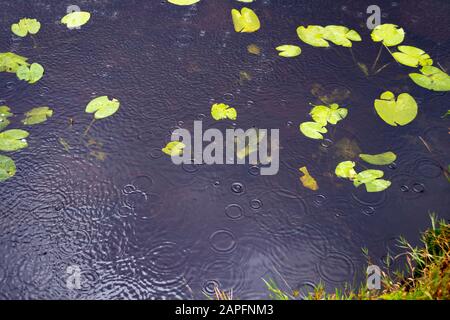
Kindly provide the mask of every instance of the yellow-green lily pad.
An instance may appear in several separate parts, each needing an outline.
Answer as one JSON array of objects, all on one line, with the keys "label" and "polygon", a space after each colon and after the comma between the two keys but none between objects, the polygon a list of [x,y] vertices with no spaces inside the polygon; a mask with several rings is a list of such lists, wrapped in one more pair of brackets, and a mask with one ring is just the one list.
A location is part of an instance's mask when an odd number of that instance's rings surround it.
[{"label": "yellow-green lily pad", "polygon": [[76,11],[70,13],[66,15],[61,19],[61,23],[66,25],[69,29],[77,28],[80,27],[85,24],[90,20],[91,14],[88,12],[80,11]]},{"label": "yellow-green lily pad", "polygon": [[324,126],[328,123],[335,125],[335,124],[346,117],[349,111],[345,108],[339,108],[339,104],[331,104],[330,107],[324,106],[322,105],[316,106],[311,110],[310,114],[315,122],[319,123]]},{"label": "yellow-green lily pad", "polygon": [[85,110],[88,113],[94,113],[95,119],[102,119],[110,116],[117,112],[120,106],[120,102],[114,98],[110,100],[107,96],[100,96],[90,101]]},{"label": "yellow-green lily pad", "polygon": [[19,67],[23,66],[28,67],[30,63],[27,63],[27,58],[21,56],[11,52],[7,52],[5,53],[0,53],[0,72],[3,72],[16,73]]},{"label": "yellow-green lily pad", "polygon": [[26,140],[24,139],[28,137],[29,133],[26,131],[18,129],[12,129],[0,133],[0,151],[5,151],[7,152],[19,150],[27,147],[28,145]]},{"label": "yellow-green lily pad", "polygon": [[328,131],[322,124],[315,122],[303,122],[305,123],[301,123],[299,127],[301,132],[307,137],[313,139],[322,139],[324,138],[322,134],[323,133],[327,133]]},{"label": "yellow-green lily pad", "polygon": [[428,54],[426,54],[423,50],[416,47],[410,46],[398,46],[399,52],[393,52],[393,56],[398,62],[407,66],[413,67],[417,67],[418,65],[425,66],[429,66],[433,64],[433,61]]},{"label": "yellow-green lily pad", "polygon": [[30,67],[24,66],[20,66],[17,70],[16,74],[18,78],[18,79],[26,81],[31,84],[35,83],[41,79],[44,73],[44,69],[43,66],[38,63],[32,63]]},{"label": "yellow-green lily pad", "polygon": [[29,33],[33,35],[37,33],[40,29],[41,28],[41,24],[38,20],[34,19],[27,18],[23,18],[17,23],[11,25],[11,31],[16,35],[20,37],[24,37]]},{"label": "yellow-green lily pad", "polygon": [[304,42],[312,46],[317,47],[329,47],[329,42],[324,39],[326,31],[324,27],[315,25],[310,25],[306,27],[302,26],[298,27],[296,31],[299,38]]},{"label": "yellow-green lily pad", "polygon": [[192,5],[199,2],[201,0],[168,0],[169,3],[180,6],[187,6]]},{"label": "yellow-green lily pad", "polygon": [[301,48],[297,46],[293,45],[284,45],[276,47],[276,50],[279,51],[279,56],[286,57],[295,57],[301,54]]},{"label": "yellow-green lily pad", "polygon": [[380,99],[375,100],[374,106],[377,113],[385,122],[392,126],[395,126],[399,125],[403,126],[413,121],[416,117],[418,112],[418,108],[417,104],[415,100],[412,96],[407,93],[403,93],[398,96],[397,100],[395,100],[395,95],[391,92],[387,91],[381,95]]},{"label": "yellow-green lily pad", "polygon": [[260,21],[258,17],[254,11],[248,8],[244,7],[240,11],[236,9],[232,9],[231,13],[235,31],[240,32],[248,33],[255,32],[260,29]]},{"label": "yellow-green lily pad", "polygon": [[356,164],[352,161],[343,161],[338,164],[335,170],[336,177],[337,176],[343,178],[351,179],[351,180],[355,178],[357,174],[354,168]]},{"label": "yellow-green lily pad", "polygon": [[450,76],[446,73],[438,68],[431,66],[425,66],[420,69],[421,73],[412,73],[408,76],[418,85],[427,89],[435,91],[450,91]]},{"label": "yellow-green lily pad", "polygon": [[235,108],[233,108],[228,105],[221,103],[219,104],[213,104],[211,108],[211,113],[212,117],[216,120],[220,120],[227,119],[236,120],[237,116],[237,112]]},{"label": "yellow-green lily pad", "polygon": [[388,165],[395,161],[397,157],[395,153],[394,153],[390,151],[375,155],[365,154],[360,154],[359,157],[366,162],[370,164],[377,165]]},{"label": "yellow-green lily pad", "polygon": [[16,172],[16,167],[14,161],[10,158],[6,156],[2,155],[0,155],[0,181],[4,181],[14,176]]},{"label": "yellow-green lily pad", "polygon": [[182,155],[183,151],[184,147],[185,149],[185,144],[179,141],[172,141],[168,143],[162,150],[164,153],[170,156],[177,156]]},{"label": "yellow-green lily pad", "polygon": [[50,117],[53,115],[53,110],[46,106],[42,106],[44,107],[38,107],[31,110],[25,113],[25,117],[22,121],[23,124],[28,125],[32,125],[44,122]]},{"label": "yellow-green lily pad", "polygon": [[371,34],[372,40],[376,42],[382,42],[385,46],[389,47],[391,46],[395,46],[403,42],[405,35],[404,30],[398,26],[394,24],[381,24],[374,28]]}]

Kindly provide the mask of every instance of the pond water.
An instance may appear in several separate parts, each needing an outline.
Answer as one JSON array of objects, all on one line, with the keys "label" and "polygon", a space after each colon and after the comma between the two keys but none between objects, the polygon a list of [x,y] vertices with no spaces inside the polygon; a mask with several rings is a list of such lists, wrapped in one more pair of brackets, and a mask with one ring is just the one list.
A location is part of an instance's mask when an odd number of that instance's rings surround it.
[{"label": "pond water", "polygon": [[[295,30],[300,25],[345,25],[360,32],[364,42],[352,46],[356,61],[371,66],[380,46],[372,42],[366,25],[368,1],[331,1],[259,0],[247,5],[258,13],[262,26],[257,33],[241,34],[233,31],[230,10],[243,5],[235,1],[204,0],[195,6],[177,7],[162,1],[79,1],[75,4],[92,13],[91,21],[79,30],[69,30],[58,22],[73,1],[0,1],[0,52],[13,51],[45,66],[45,76],[32,86],[7,73],[0,73],[0,105],[7,104],[17,115],[37,106],[47,105],[54,109],[54,116],[45,123],[29,128],[28,148],[10,154],[19,169],[16,176],[0,184],[0,298],[149,299],[203,299],[212,294],[215,285],[242,299],[265,298],[269,295],[261,278],[274,279],[281,287],[306,292],[321,281],[331,291],[347,282],[357,284],[365,280],[365,259],[360,249],[367,246],[373,263],[383,266],[386,254],[397,255],[396,241],[401,235],[418,245],[419,232],[430,226],[429,212],[436,212],[441,218],[450,219],[450,185],[441,170],[450,163],[449,121],[440,117],[449,109],[449,94],[429,91],[416,86],[407,76],[412,69],[393,63],[375,76],[366,77],[353,60],[350,49],[339,47],[332,49],[312,48],[298,39]],[[175,165],[160,150],[170,139],[171,132],[178,127],[192,129],[194,120],[203,120],[204,128],[280,128],[280,170],[276,176],[260,176],[258,167],[250,165]],[[395,23],[406,29],[406,43],[425,49],[445,70],[450,70],[450,4],[447,0],[413,1],[376,1],[382,11],[382,23]],[[382,168],[393,185],[382,193],[369,193],[333,175],[338,162],[353,159],[361,152],[375,154],[390,150],[398,155],[396,163]],[[405,127],[390,127],[376,115],[372,102],[385,90],[410,93],[419,104],[419,116]],[[324,141],[307,139],[298,130],[299,123],[309,120],[310,103],[318,104],[325,96],[349,109],[349,116],[328,133]],[[103,94],[120,99],[121,109],[112,117],[96,122],[86,135],[82,135],[93,117],[83,112],[88,101]],[[34,39],[13,37],[9,26],[25,16],[39,19],[43,26]],[[210,105],[216,102],[226,102],[238,110],[237,121],[214,121],[210,116]],[[319,183],[319,190],[313,192],[300,184],[298,167],[306,166]],[[279,58],[274,48],[281,44],[297,44],[304,50],[294,59]],[[69,267],[79,266],[81,273],[81,289],[67,288]],[[249,54],[246,47],[252,44],[260,48],[260,55]],[[378,65],[393,61],[385,50]],[[20,117],[14,117],[9,128],[20,127]]]}]

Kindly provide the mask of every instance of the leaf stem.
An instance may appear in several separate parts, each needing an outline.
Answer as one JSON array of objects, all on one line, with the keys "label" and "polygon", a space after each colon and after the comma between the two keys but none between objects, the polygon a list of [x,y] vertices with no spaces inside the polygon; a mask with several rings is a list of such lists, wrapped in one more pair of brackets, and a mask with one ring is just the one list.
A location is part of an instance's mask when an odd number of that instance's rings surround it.
[{"label": "leaf stem", "polygon": [[386,64],[379,68],[373,75],[375,75],[382,71],[384,69],[392,63],[393,62],[390,62]]},{"label": "leaf stem", "polygon": [[376,58],[373,64],[371,69],[374,70],[376,66],[381,55],[382,50],[383,46],[383,44],[381,44]]},{"label": "leaf stem", "polygon": [[88,132],[94,123],[95,122],[95,118],[94,117],[86,129],[84,133],[84,136],[86,136]]},{"label": "leaf stem", "polygon": [[31,35],[31,38],[33,43],[33,47],[35,50],[38,46],[37,45],[37,43],[33,35]]}]

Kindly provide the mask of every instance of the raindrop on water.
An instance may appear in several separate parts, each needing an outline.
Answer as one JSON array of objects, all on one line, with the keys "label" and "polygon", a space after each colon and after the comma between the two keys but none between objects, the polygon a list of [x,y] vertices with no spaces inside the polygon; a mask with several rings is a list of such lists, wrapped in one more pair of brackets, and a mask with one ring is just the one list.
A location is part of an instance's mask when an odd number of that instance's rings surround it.
[{"label": "raindrop on water", "polygon": [[244,191],[244,185],[242,183],[236,182],[232,184],[231,189],[233,193],[238,194],[242,194]]}]

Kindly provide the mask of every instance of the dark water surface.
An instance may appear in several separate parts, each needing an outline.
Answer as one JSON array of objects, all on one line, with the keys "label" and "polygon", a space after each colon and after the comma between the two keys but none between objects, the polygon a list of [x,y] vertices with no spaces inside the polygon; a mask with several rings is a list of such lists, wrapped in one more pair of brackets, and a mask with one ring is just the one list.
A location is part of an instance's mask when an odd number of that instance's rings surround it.
[{"label": "dark water surface", "polygon": [[[0,52],[13,51],[45,66],[46,74],[36,85],[29,85],[10,74],[0,73],[0,105],[7,104],[17,115],[37,106],[48,105],[56,111],[47,123],[30,127],[29,148],[10,154],[18,166],[17,176],[0,184],[0,298],[131,298],[146,299],[205,298],[217,284],[223,289],[232,289],[236,298],[267,298],[262,278],[273,278],[284,287],[307,290],[322,280],[328,290],[364,280],[365,261],[360,249],[367,246],[374,263],[382,265],[387,253],[397,254],[396,240],[402,235],[417,245],[419,233],[429,225],[429,210],[450,219],[449,185],[440,167],[450,163],[449,121],[440,117],[449,109],[449,93],[436,93],[415,86],[406,75],[414,69],[393,64],[369,79],[355,66],[348,48],[323,49],[310,47],[296,38],[296,26],[312,24],[342,24],[357,30],[364,39],[352,47],[357,61],[371,66],[380,46],[372,42],[365,24],[367,7],[374,1],[326,1],[260,0],[248,5],[256,11],[262,22],[261,30],[252,34],[234,33],[229,10],[243,5],[235,1],[204,0],[195,6],[177,7],[162,1],[0,1]],[[176,166],[160,151],[176,127],[191,128],[196,119],[203,119],[203,127],[280,128],[280,170],[277,176],[259,176],[258,169],[249,165],[192,165]],[[450,71],[450,4],[447,0],[413,1],[376,1],[382,10],[382,23],[397,23],[407,31],[405,43],[425,49],[442,66]],[[393,185],[385,192],[371,194],[333,176],[335,165],[362,152],[373,154],[391,150],[399,156],[395,165],[381,168]],[[310,103],[320,103],[318,96],[334,93],[334,100],[349,109],[349,116],[332,130],[324,142],[307,139],[299,132],[298,125],[309,119]],[[419,102],[419,116],[406,127],[389,127],[374,113],[373,102],[384,91],[409,92]],[[89,100],[104,94],[121,100],[121,109],[112,117],[96,122],[86,137],[82,136],[92,117],[83,111]],[[69,30],[58,22],[72,3],[93,14],[90,22],[79,30]],[[15,38],[9,27],[23,17],[33,17],[42,21],[42,29],[35,37],[36,49],[31,38]],[[226,102],[238,109],[238,121],[213,121],[209,114],[212,102]],[[306,165],[321,187],[315,193],[300,185],[298,167]],[[279,58],[273,48],[281,44],[299,44],[304,52],[296,59]],[[81,291],[66,288],[67,266],[78,265],[82,270]],[[259,56],[247,53],[249,43],[262,48]],[[379,65],[393,60],[384,51]],[[17,116],[9,128],[22,127]],[[252,80],[239,79],[242,72],[247,72]],[[61,141],[71,146],[67,152]]]}]

